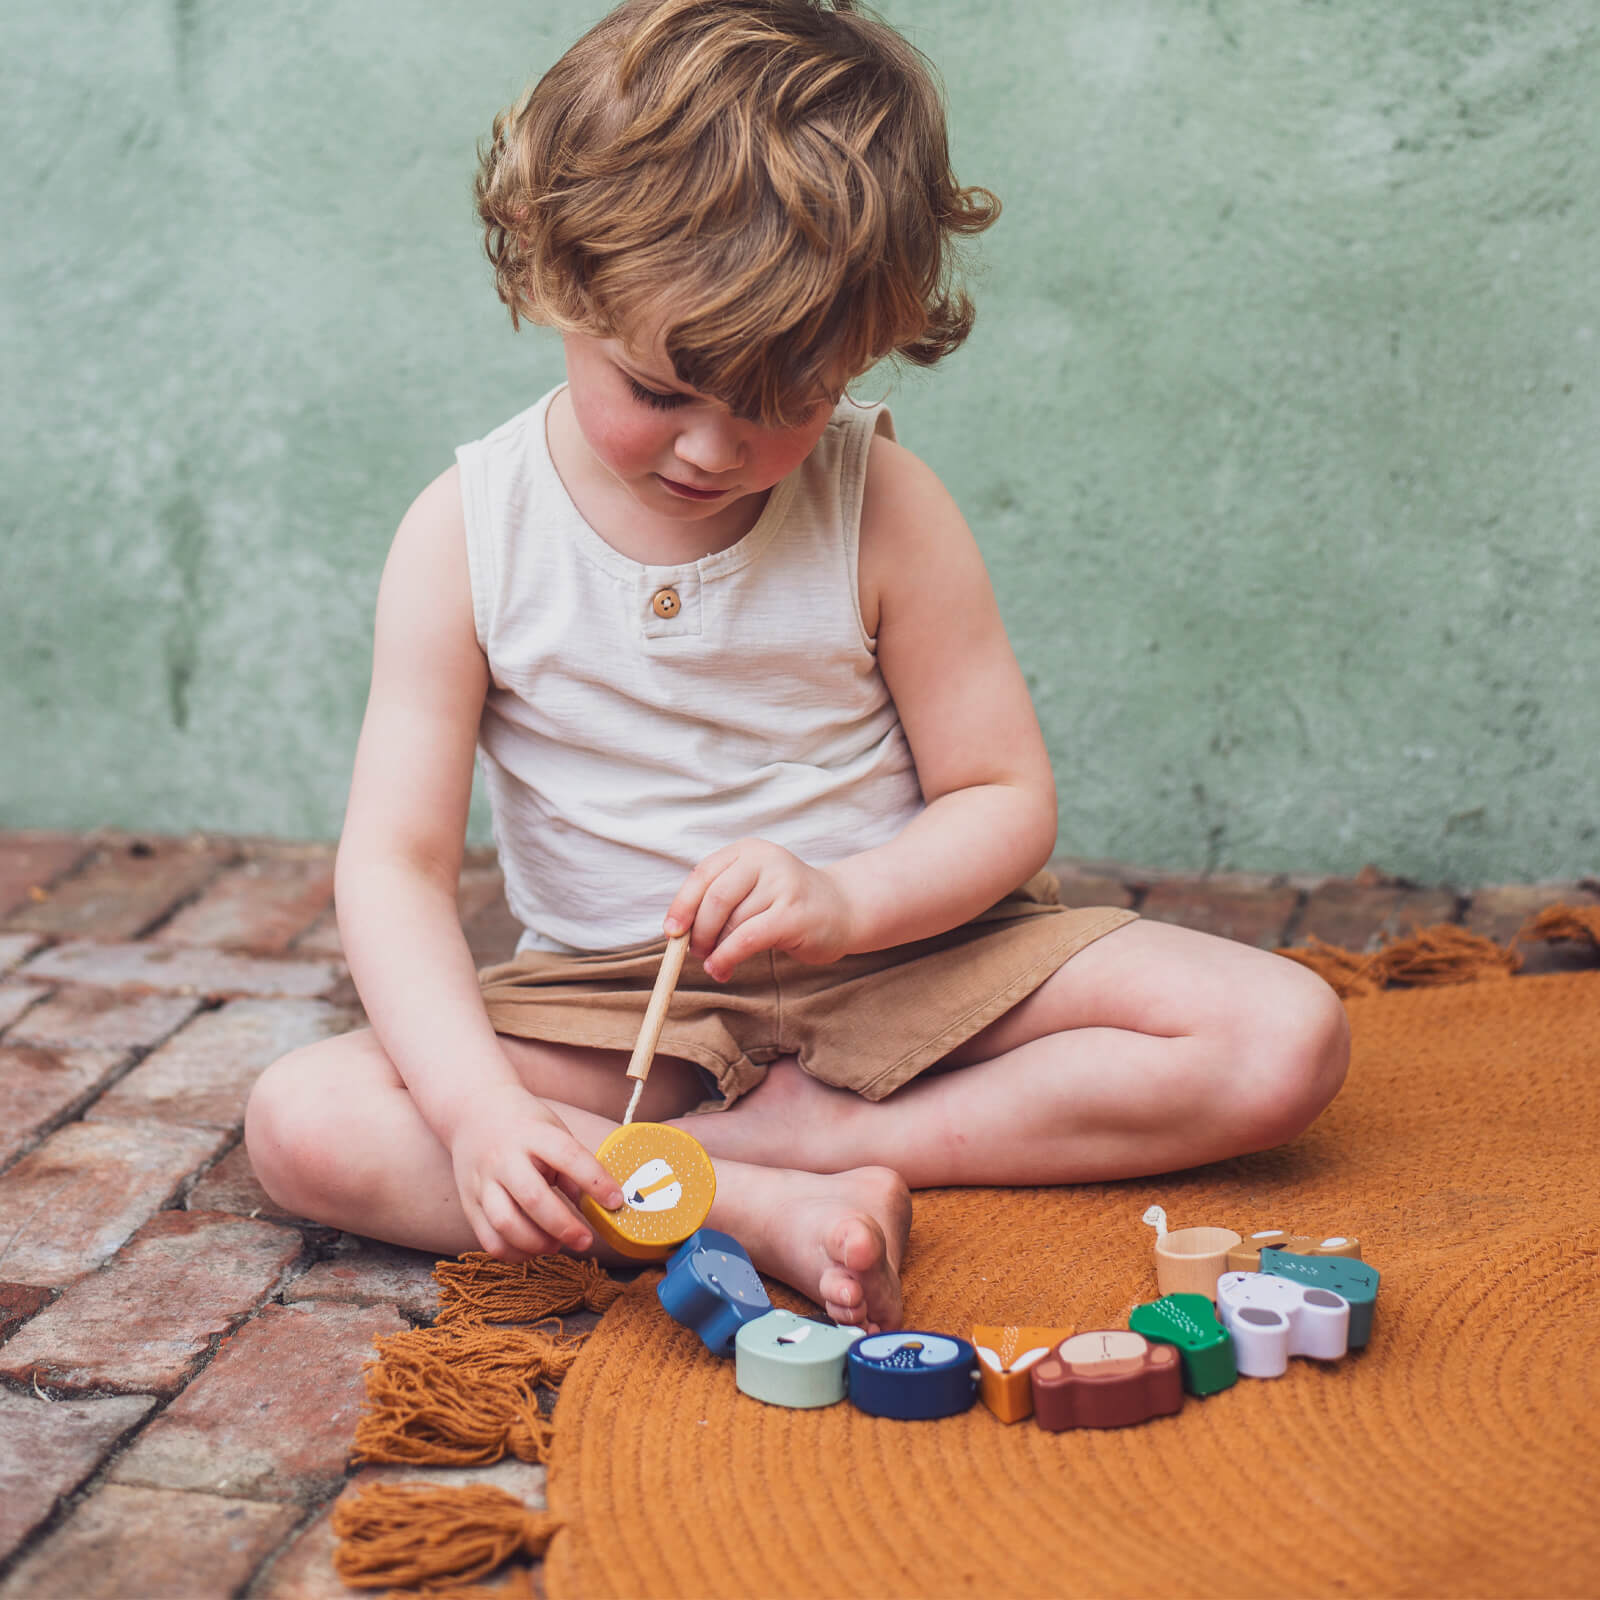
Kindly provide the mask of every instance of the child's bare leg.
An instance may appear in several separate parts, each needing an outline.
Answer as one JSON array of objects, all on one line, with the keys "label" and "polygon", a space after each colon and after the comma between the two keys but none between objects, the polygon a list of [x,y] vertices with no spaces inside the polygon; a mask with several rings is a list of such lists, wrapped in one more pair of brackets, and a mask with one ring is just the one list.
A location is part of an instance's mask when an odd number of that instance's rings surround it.
[{"label": "child's bare leg", "polygon": [[[251,1097],[245,1133],[256,1175],[276,1202],[293,1212],[358,1233],[449,1256],[480,1248],[460,1205],[449,1153],[420,1115],[398,1074],[371,1032],[358,1032],[298,1050],[266,1070]],[[759,1268],[817,1300],[838,1321],[875,1328],[896,1326],[900,1311],[899,1271],[910,1221],[909,1194],[898,1174],[880,1167],[815,1173],[717,1160],[718,1195],[708,1222],[739,1239]],[[548,1102],[578,1139],[593,1150],[617,1123],[598,1109],[626,1105],[625,1056],[505,1040],[507,1052],[530,1089]],[[653,1066],[639,1115],[656,1121],[689,1109],[703,1094],[698,1079],[685,1063],[661,1057]],[[559,1089],[591,1105],[560,1100]]]},{"label": "child's bare leg", "polygon": [[1297,963],[1238,943],[1158,923],[1136,921],[1085,948],[1028,998],[952,1054],[945,1070],[925,1074],[878,1103],[809,1079],[792,1061],[774,1066],[765,1082],[724,1114],[695,1117],[687,1125],[714,1156],[759,1162],[776,1155],[816,1171],[889,1160],[913,1188],[954,1184],[1040,1184],[1112,1179],[1173,1170],[1281,1144],[1301,1132],[1338,1092],[1349,1056],[1344,1010],[1327,985]]}]

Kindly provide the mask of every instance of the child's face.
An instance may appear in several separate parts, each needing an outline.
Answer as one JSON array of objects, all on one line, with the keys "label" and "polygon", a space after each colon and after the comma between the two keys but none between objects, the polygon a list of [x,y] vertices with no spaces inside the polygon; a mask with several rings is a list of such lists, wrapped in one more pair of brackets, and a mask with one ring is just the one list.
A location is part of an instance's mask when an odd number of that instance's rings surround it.
[{"label": "child's face", "polygon": [[564,335],[570,400],[583,438],[604,470],[644,509],[670,522],[705,522],[718,518],[751,495],[763,494],[802,462],[819,439],[832,413],[832,399],[822,395],[797,426],[774,429],[734,417],[724,405],[679,383],[657,337],[641,346],[582,334]]}]

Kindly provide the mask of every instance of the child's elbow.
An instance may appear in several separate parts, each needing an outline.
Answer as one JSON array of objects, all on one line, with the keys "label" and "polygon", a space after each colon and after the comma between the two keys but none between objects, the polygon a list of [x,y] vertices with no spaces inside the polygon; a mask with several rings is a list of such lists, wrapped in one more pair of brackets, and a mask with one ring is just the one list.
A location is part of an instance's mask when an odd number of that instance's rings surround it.
[{"label": "child's elbow", "polygon": [[1054,853],[1059,827],[1056,792],[1053,779],[1047,774],[1043,782],[1034,782],[1019,787],[1020,799],[1015,837],[1022,852],[1027,856],[1029,875],[1043,867]]}]

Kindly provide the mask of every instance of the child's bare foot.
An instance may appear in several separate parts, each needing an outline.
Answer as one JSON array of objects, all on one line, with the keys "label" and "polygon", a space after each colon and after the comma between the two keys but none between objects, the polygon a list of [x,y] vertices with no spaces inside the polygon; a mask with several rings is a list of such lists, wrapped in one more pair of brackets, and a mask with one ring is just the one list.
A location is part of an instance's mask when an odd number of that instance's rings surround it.
[{"label": "child's bare foot", "polygon": [[905,1182],[889,1168],[871,1167],[827,1175],[719,1162],[719,1196],[709,1222],[738,1238],[758,1268],[816,1300],[834,1321],[874,1332],[898,1326],[901,1312],[900,1268],[910,1224],[911,1202]]}]

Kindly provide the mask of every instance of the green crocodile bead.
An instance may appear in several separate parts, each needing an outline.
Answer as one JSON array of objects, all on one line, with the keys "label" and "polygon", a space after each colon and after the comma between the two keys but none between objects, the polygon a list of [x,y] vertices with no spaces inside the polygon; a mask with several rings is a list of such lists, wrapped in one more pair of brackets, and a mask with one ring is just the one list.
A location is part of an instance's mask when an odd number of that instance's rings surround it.
[{"label": "green crocodile bead", "polygon": [[1207,1296],[1180,1292],[1136,1307],[1129,1317],[1129,1328],[1151,1340],[1174,1345],[1179,1352],[1185,1389],[1197,1397],[1216,1393],[1234,1384],[1238,1377],[1231,1337],[1218,1321],[1213,1304]]}]

